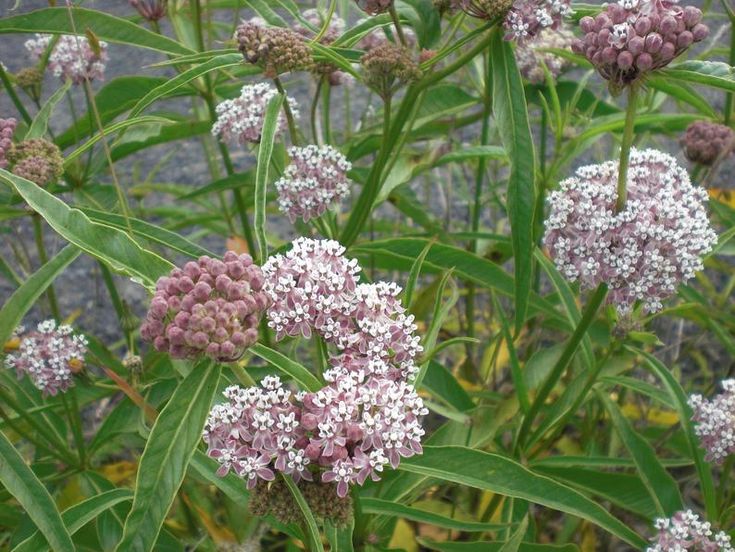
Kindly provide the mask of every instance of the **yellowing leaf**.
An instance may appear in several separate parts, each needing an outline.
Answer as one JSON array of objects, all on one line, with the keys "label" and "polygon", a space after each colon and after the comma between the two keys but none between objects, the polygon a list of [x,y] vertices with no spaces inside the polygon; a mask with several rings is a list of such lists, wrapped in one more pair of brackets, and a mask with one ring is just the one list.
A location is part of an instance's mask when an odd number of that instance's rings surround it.
[{"label": "yellowing leaf", "polygon": [[116,485],[122,482],[130,479],[136,474],[137,468],[137,463],[123,460],[115,463],[102,466],[100,472],[111,482]]},{"label": "yellowing leaf", "polygon": [[658,408],[654,408],[648,409],[645,413],[641,411],[638,405],[629,403],[624,405],[621,409],[623,413],[628,419],[635,420],[640,420],[644,418],[649,422],[658,425],[671,426],[677,424],[679,419],[676,413],[672,411],[663,410]]},{"label": "yellowing leaf", "polygon": [[418,552],[419,549],[416,540],[416,535],[411,525],[404,520],[398,520],[393,534],[389,544],[388,548],[393,549],[399,549],[408,552]]}]

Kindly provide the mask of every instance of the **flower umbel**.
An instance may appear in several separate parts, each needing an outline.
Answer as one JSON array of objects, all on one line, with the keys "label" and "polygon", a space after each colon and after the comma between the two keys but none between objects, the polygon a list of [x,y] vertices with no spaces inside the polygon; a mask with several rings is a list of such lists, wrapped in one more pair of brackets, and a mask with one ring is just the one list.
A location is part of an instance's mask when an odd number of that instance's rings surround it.
[{"label": "flower umbel", "polygon": [[[227,142],[242,144],[260,142],[264,121],[266,107],[271,99],[279,93],[275,88],[266,83],[259,83],[244,86],[239,97],[234,99],[224,101],[216,106],[217,119],[211,130],[211,134]],[[298,105],[291,97],[286,97],[287,101],[295,118],[299,117]],[[282,112],[278,117],[277,132],[282,133],[286,127],[286,120]]]},{"label": "flower umbel", "polygon": [[729,155],[735,151],[735,131],[727,126],[707,121],[698,121],[689,125],[681,141],[687,158],[693,162],[708,166],[712,165],[717,161]]},{"label": "flower umbel", "polygon": [[696,424],[695,431],[707,452],[706,459],[719,464],[728,456],[735,453],[735,379],[729,379],[721,382],[724,392],[716,396],[711,400],[706,400],[700,395],[694,395],[690,397],[689,404],[694,411],[693,420]]},{"label": "flower umbel", "polygon": [[252,20],[243,22],[237,29],[235,36],[240,51],[248,62],[261,66],[266,76],[273,78],[283,73],[311,69],[313,61],[310,49],[301,36],[295,31],[281,27],[275,27],[267,26],[259,17]]},{"label": "flower umbel", "polygon": [[[48,67],[55,76],[69,79],[75,84],[79,84],[85,81],[100,80],[104,79],[104,73],[107,60],[107,43],[100,40],[98,52],[91,46],[87,38],[82,36],[62,35],[58,39],[48,59]],[[25,47],[35,59],[41,59],[51,42],[53,35],[43,34],[37,34],[36,38],[26,41]]]},{"label": "flower umbel", "polygon": [[84,336],[75,334],[69,325],[57,325],[53,319],[38,323],[37,330],[26,333],[19,332],[20,342],[18,350],[7,356],[6,363],[9,368],[15,369],[19,378],[25,374],[30,378],[34,385],[46,395],[54,396],[73,386],[73,374],[77,373],[83,368],[85,355],[87,350],[87,341]]},{"label": "flower umbel", "polygon": [[636,301],[642,301],[645,311],[655,312],[661,309],[663,300],[674,293],[679,284],[688,280],[703,267],[701,257],[711,250],[718,239],[709,222],[705,207],[707,196],[704,190],[693,187],[687,174],[671,156],[652,149],[641,151],[632,149],[627,187],[629,199],[621,213],[615,209],[618,168],[617,161],[583,167],[577,170],[576,176],[561,182],[559,190],[552,193],[548,199],[551,211],[546,221],[545,243],[559,271],[571,281],[580,280],[583,288],[591,289],[603,282],[609,286],[608,300],[623,313],[630,311]]},{"label": "flower umbel", "polygon": [[174,268],[169,276],[158,279],[155,293],[145,320],[141,328],[141,337],[152,342],[157,351],[167,351],[173,358],[191,358],[204,355],[221,362],[232,362],[238,360],[249,346],[256,342],[258,335],[257,324],[269,301],[267,295],[261,290],[263,285],[263,273],[249,255],[227,251],[222,261],[203,256],[196,262],[188,262],[181,268]]},{"label": "flower umbel", "polygon": [[733,548],[730,543],[731,539],[723,530],[714,534],[711,524],[705,521],[700,521],[699,517],[690,510],[677,512],[670,518],[660,518],[655,521],[655,528],[659,531],[657,536],[653,539],[653,546],[647,548],[647,552],[732,552]]},{"label": "flower umbel", "polygon": [[417,63],[413,59],[409,50],[392,42],[385,40],[368,51],[361,59],[366,84],[372,88],[383,98],[391,96],[399,86],[413,81],[419,78],[421,73]]},{"label": "flower umbel", "polygon": [[580,21],[580,27],[585,34],[584,39],[574,40],[573,49],[576,53],[584,55],[596,68],[602,77],[609,81],[614,90],[634,82],[649,72],[667,65],[694,43],[703,40],[708,34],[708,27],[702,23],[702,12],[694,6],[679,6],[677,2],[669,0],[619,0],[607,4],[605,10],[595,17],[585,16]]},{"label": "flower umbel", "polygon": [[548,69],[553,78],[557,78],[570,63],[565,59],[545,50],[550,49],[556,49],[569,50],[574,37],[572,33],[565,29],[543,29],[535,39],[520,43],[515,51],[516,58],[520,72],[528,81],[534,84],[541,84],[545,82],[546,76],[544,66]]},{"label": "flower umbel", "polygon": [[505,40],[515,40],[520,43],[535,38],[544,29],[558,30],[564,18],[572,14],[570,0],[515,0],[512,7],[505,17],[504,24],[506,31]]},{"label": "flower umbel", "polygon": [[7,155],[7,160],[10,164],[14,174],[31,181],[42,187],[57,181],[63,173],[63,159],[60,149],[55,144],[44,139],[39,138],[24,141],[18,144],[13,144]]},{"label": "flower umbel", "polygon": [[333,204],[337,203],[348,195],[351,181],[345,175],[351,168],[351,163],[337,150],[330,145],[320,146],[311,145],[301,148],[291,147],[288,152],[292,162],[286,169],[283,176],[275,184],[279,197],[278,203],[280,210],[286,214],[292,222],[301,217],[304,222],[321,215]]},{"label": "flower umbel", "polygon": [[4,119],[0,119],[0,168],[6,168],[8,165],[7,155],[11,148],[12,144],[12,139],[17,123],[16,119],[12,118]]}]

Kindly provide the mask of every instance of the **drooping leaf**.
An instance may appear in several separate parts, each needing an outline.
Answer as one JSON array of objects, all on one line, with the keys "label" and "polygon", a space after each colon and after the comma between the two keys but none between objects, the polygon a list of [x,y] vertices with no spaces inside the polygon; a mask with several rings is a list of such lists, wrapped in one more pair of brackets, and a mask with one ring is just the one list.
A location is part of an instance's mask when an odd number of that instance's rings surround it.
[{"label": "drooping leaf", "polygon": [[269,348],[260,343],[250,346],[249,351],[261,358],[279,370],[290,376],[297,382],[302,385],[305,390],[312,391],[317,391],[323,387],[322,383],[310,372],[303,366],[279,352]]},{"label": "drooping leaf", "polygon": [[60,88],[55,91],[42,107],[34,118],[33,121],[24,138],[26,140],[43,138],[47,131],[49,119],[59,101],[62,99],[71,85],[71,81],[67,80]]}]

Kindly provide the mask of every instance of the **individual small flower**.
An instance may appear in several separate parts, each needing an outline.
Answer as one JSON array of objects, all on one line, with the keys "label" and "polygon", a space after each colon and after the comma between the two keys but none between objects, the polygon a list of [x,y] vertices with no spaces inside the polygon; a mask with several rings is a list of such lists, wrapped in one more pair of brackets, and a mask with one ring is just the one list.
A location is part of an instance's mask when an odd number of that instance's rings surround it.
[{"label": "individual small flower", "polygon": [[[92,46],[86,36],[62,35],[58,39],[48,59],[48,67],[54,76],[69,79],[75,84],[79,84],[87,80],[103,80],[107,59],[107,43],[99,40],[98,45]],[[25,47],[34,58],[38,60],[43,56],[52,39],[52,35],[44,34],[36,34],[36,38],[25,41]]]},{"label": "individual small flower", "polygon": [[7,156],[13,144],[12,139],[17,123],[16,119],[12,118],[4,119],[0,118],[0,168],[6,168],[8,164]]},{"label": "individual small flower", "polygon": [[[260,143],[266,108],[270,100],[278,94],[275,88],[266,83],[259,83],[244,86],[239,97],[221,102],[216,108],[217,119],[211,130],[213,135],[225,141],[241,144],[249,143]],[[298,107],[294,99],[287,97],[287,101],[295,119],[299,117]],[[284,132],[287,123],[283,113],[278,116],[277,133]]]},{"label": "individual small flower", "polygon": [[548,201],[551,211],[546,221],[545,243],[559,271],[570,281],[579,280],[583,288],[593,288],[602,282],[609,286],[608,300],[622,313],[630,312],[636,301],[641,301],[646,312],[655,312],[661,309],[663,300],[674,293],[679,284],[688,280],[703,267],[702,256],[709,252],[718,239],[709,222],[705,207],[707,195],[703,189],[693,187],[686,171],[679,166],[673,157],[653,149],[639,151],[634,149],[631,153],[627,187],[628,199],[623,210],[616,213],[618,163],[613,161],[579,168],[575,176],[562,182],[559,190],[550,194]]},{"label": "individual small flower", "polygon": [[721,383],[724,392],[716,396],[711,400],[706,400],[700,395],[694,395],[690,397],[689,404],[694,411],[693,420],[696,424],[695,431],[707,452],[706,459],[719,464],[729,455],[735,454],[735,379],[729,379]]},{"label": "individual small flower", "polygon": [[264,280],[262,271],[247,254],[240,255],[228,250],[222,261],[205,256],[185,264],[183,268],[174,268],[169,275],[158,280],[155,293],[145,320],[141,328],[141,336],[146,340],[152,342],[157,351],[168,352],[173,358],[194,358],[202,354],[220,362],[232,362],[238,360],[249,346],[254,344],[258,336],[258,322],[269,301],[268,297],[262,289]]},{"label": "individual small flower", "polygon": [[714,533],[711,524],[705,521],[700,521],[699,517],[690,510],[675,513],[671,518],[660,518],[656,520],[654,526],[658,531],[658,535],[652,541],[654,545],[647,548],[647,552],[732,552],[731,538],[723,531]]},{"label": "individual small flower", "polygon": [[572,14],[570,0],[515,0],[512,7],[505,17],[504,24],[506,31],[505,40],[515,40],[520,43],[537,37],[543,29],[550,29],[555,30],[559,28],[564,18]]},{"label": "individual small flower", "polygon": [[337,339],[345,329],[346,319],[354,308],[353,294],[357,284],[357,274],[361,271],[356,260],[349,260],[344,257],[345,248],[333,240],[316,240],[302,237],[295,240],[287,253],[271,256],[263,267],[265,281],[264,290],[273,302],[268,311],[268,326],[276,331],[277,339],[301,335],[308,338],[314,329],[328,339]]},{"label": "individual small flower", "polygon": [[54,320],[48,320],[38,324],[36,331],[19,334],[20,340],[19,349],[6,357],[6,363],[9,368],[15,369],[19,378],[26,374],[34,385],[46,395],[54,396],[73,386],[73,374],[78,373],[83,368],[85,355],[87,350],[87,341],[84,336],[75,334],[69,325],[57,325]]},{"label": "individual small flower", "polygon": [[453,9],[459,8],[470,16],[487,20],[491,20],[505,16],[513,5],[513,0],[453,0],[449,7]]},{"label": "individual small flower", "polygon": [[54,144],[44,139],[31,139],[13,145],[7,155],[7,160],[11,166],[11,170],[16,175],[31,181],[42,187],[57,181],[63,173],[63,159],[60,149]]},{"label": "individual small flower", "polygon": [[393,0],[355,0],[359,8],[369,14],[374,15],[385,12],[389,10],[393,4]]},{"label": "individual small flower", "polygon": [[259,17],[254,20],[244,21],[237,29],[235,36],[240,51],[248,62],[261,66],[266,76],[273,78],[283,73],[310,69],[313,65],[313,60],[310,48],[299,34],[293,30],[280,27],[265,26]]},{"label": "individual small flower", "polygon": [[569,64],[566,59],[546,50],[555,49],[569,50],[574,37],[570,31],[563,29],[543,29],[535,39],[528,41],[521,42],[515,50],[515,54],[518,67],[523,77],[533,84],[543,84],[546,79],[544,65],[553,77],[558,77]]},{"label": "individual small flower", "polygon": [[725,157],[735,151],[735,131],[727,126],[707,121],[696,121],[688,126],[682,139],[685,155],[690,161],[704,165],[713,165],[717,160]]},{"label": "individual small flower", "polygon": [[408,49],[386,40],[368,51],[361,59],[366,84],[373,89],[383,98],[391,96],[399,86],[412,82],[420,77],[421,72]]},{"label": "individual small flower", "polygon": [[694,6],[681,6],[670,0],[619,0],[607,4],[605,10],[595,17],[585,16],[580,21],[580,26],[585,35],[582,40],[576,39],[572,46],[575,52],[585,56],[596,68],[602,77],[608,80],[614,90],[633,83],[651,71],[664,67],[690,47],[694,43],[703,40],[709,33],[708,27],[702,23],[702,12]]},{"label": "individual small flower", "polygon": [[330,145],[320,146],[311,145],[304,147],[291,147],[288,152],[292,163],[285,169],[283,177],[274,183],[279,195],[278,203],[280,210],[287,214],[292,223],[299,217],[305,222],[311,219],[322,215],[330,205],[337,203],[348,195],[351,181],[345,175],[351,168],[351,163],[337,150]]},{"label": "individual small flower", "polygon": [[167,8],[167,0],[129,0],[131,6],[135,8],[144,19],[153,22],[158,21],[166,16]]}]

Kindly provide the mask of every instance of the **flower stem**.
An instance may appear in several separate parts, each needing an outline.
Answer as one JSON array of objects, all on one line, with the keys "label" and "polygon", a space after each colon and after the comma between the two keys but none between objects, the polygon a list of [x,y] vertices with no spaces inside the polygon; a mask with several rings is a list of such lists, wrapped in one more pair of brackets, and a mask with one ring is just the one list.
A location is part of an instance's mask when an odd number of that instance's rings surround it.
[{"label": "flower stem", "polygon": [[600,284],[590,298],[578,324],[557,361],[552,368],[542,387],[536,395],[528,413],[523,419],[520,429],[516,437],[514,448],[516,452],[524,445],[535,418],[541,409],[546,400],[573,359],[575,353],[595,317],[607,294],[607,288],[606,284]]},{"label": "flower stem", "polygon": [[631,85],[629,88],[624,131],[621,146],[618,177],[617,192],[616,211],[619,212],[624,209],[627,198],[627,178],[631,148],[634,136],[634,119],[635,119],[638,90],[636,85]]},{"label": "flower stem", "polygon": [[278,92],[284,96],[283,107],[288,125],[292,145],[297,146],[299,145],[299,141],[294,117],[288,101],[288,97],[280,79],[276,76],[273,80]]},{"label": "flower stem", "polygon": [[390,15],[392,19],[400,42],[401,42],[402,46],[407,47],[408,45],[404,32],[402,28],[398,14],[395,8],[395,4],[391,3],[389,10]]},{"label": "flower stem", "polygon": [[[45,265],[48,261],[48,260],[43,239],[43,232],[40,215],[38,213],[34,212],[32,216],[33,228],[35,241],[38,252],[40,262]],[[53,284],[49,284],[47,291],[47,296],[52,315],[57,322],[60,322],[61,318],[57,300]]]}]

